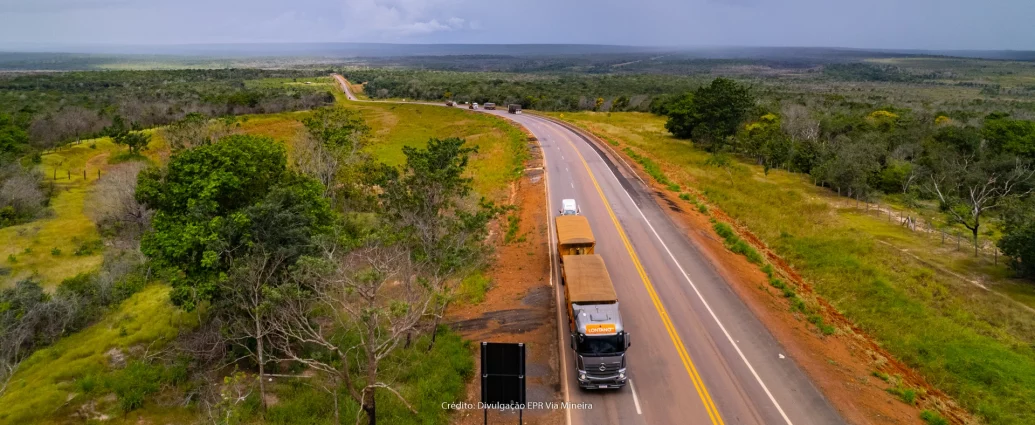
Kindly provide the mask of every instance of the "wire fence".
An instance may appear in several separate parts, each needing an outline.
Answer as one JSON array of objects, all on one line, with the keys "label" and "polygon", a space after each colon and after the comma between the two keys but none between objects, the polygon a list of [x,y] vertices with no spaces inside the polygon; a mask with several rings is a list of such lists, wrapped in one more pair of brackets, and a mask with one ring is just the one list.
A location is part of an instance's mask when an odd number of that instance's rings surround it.
[{"label": "wire fence", "polygon": [[923,235],[929,240],[936,243],[940,246],[958,251],[967,250],[972,250],[974,255],[980,257],[986,257],[992,260],[994,264],[998,264],[1002,253],[991,238],[982,238],[980,234],[975,238],[971,232],[956,228],[951,228],[945,221],[937,222],[914,213],[898,211],[885,204],[864,202],[865,201],[847,201],[838,203],[838,208],[850,208],[889,222],[894,223],[915,233]]}]

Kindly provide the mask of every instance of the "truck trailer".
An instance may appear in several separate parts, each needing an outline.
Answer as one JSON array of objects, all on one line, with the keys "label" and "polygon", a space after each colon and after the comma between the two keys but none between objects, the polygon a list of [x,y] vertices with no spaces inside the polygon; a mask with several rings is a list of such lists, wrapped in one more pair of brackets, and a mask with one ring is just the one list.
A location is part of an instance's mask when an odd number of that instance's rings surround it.
[{"label": "truck trailer", "polygon": [[515,114],[521,114],[521,105],[519,104],[509,104],[508,107],[508,113]]},{"label": "truck trailer", "polygon": [[555,218],[558,247],[559,261],[563,264],[565,256],[574,255],[594,254],[595,240],[588,221],[584,216],[578,215],[562,215]]},{"label": "truck trailer", "polygon": [[562,266],[562,280],[564,284],[565,303],[569,319],[570,347],[574,351],[577,378],[580,388],[589,389],[621,388],[627,383],[626,362],[626,353],[630,345],[629,333],[625,331],[619,309],[619,305],[613,285],[602,258],[595,254],[567,255]]},{"label": "truck trailer", "polygon": [[496,107],[495,103],[487,102],[485,103],[484,104],[484,109],[487,110],[495,110],[496,108]]}]

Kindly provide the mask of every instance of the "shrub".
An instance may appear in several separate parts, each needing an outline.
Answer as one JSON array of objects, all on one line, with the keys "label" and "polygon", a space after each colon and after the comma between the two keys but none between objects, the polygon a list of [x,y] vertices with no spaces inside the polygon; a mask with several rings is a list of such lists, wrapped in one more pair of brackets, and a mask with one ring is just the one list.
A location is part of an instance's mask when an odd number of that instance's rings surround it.
[{"label": "shrub", "polygon": [[732,229],[728,224],[724,223],[714,223],[713,228],[719,236],[727,240],[728,240],[736,236]]},{"label": "shrub", "polygon": [[125,413],[142,407],[146,397],[159,391],[165,379],[165,369],[160,365],[153,365],[137,360],[133,360],[125,368],[110,375],[105,382],[105,387],[113,392],[118,399],[120,407]]},{"label": "shrub", "polygon": [[910,405],[914,405],[916,398],[916,390],[909,388],[897,387],[885,389],[886,391],[892,394],[897,396],[900,400]]},{"label": "shrub", "polygon": [[709,211],[707,206],[706,205],[702,203],[703,204],[698,204],[698,211],[703,214],[708,214]]},{"label": "shrub", "polygon": [[508,222],[508,226],[507,231],[504,238],[504,243],[508,244],[512,242],[524,242],[524,237],[517,238],[517,235],[520,229],[520,217],[516,215],[509,215],[507,218]]},{"label": "shrub", "polygon": [[687,193],[684,192],[679,194],[679,198],[686,201],[690,201],[691,199],[691,195],[688,193]]},{"label": "shrub", "polygon": [[59,256],[61,255],[61,251],[59,248],[55,247],[53,249],[52,247],[51,254],[54,256]]},{"label": "shrub", "polygon": [[929,410],[923,410],[920,414],[920,418],[929,425],[949,425],[948,419],[947,420],[937,413]]}]

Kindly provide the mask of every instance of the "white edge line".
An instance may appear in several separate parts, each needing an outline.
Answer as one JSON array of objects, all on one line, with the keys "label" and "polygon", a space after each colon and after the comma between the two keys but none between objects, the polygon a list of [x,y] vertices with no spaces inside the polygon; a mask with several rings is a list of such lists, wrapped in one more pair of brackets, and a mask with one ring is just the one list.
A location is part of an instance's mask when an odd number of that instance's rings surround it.
[{"label": "white edge line", "polygon": [[635,387],[631,378],[627,381],[629,381],[630,388],[632,392],[634,404],[638,415],[642,415],[642,412]]},{"label": "white edge line", "polygon": [[[657,239],[662,245],[675,265],[676,265],[709,313],[740,357],[758,383],[762,388],[788,425],[793,425],[791,421],[755,370],[739,347],[728,332],[696,286],[682,267],[646,217],[625,188],[621,186],[620,182],[611,167],[605,167],[619,185],[640,214],[644,221],[652,231]],[[595,149],[591,149],[598,158],[603,159]],[[568,131],[577,134],[572,130],[565,128]]]},{"label": "white edge line", "polygon": [[[546,217],[548,225],[548,235],[550,250],[550,282],[551,288],[555,288],[554,279],[556,272],[554,267],[556,251],[554,237],[553,223],[551,219],[552,204],[551,199],[549,181],[549,176],[546,155],[542,155],[544,182],[546,198]],[[558,341],[559,361],[561,368],[562,383],[565,403],[570,405],[567,365],[567,356],[562,344],[565,340],[561,325],[562,321],[560,316],[561,306],[558,304],[558,321],[557,325]],[[571,409],[565,409],[565,415],[566,425],[572,425]],[[537,140],[540,150],[543,151],[541,143]],[[554,299],[556,302],[557,296],[555,291]],[[521,125],[515,121],[516,124]]]}]

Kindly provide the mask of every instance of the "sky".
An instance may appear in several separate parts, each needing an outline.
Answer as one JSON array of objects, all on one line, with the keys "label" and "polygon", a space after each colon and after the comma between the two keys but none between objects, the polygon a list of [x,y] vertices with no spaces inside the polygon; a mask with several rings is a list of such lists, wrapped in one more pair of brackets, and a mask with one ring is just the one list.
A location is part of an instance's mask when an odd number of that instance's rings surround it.
[{"label": "sky", "polygon": [[963,50],[998,49],[1035,50],[1035,0],[522,0],[17,0],[0,0],[0,46],[35,44],[115,44],[119,45],[299,42],[473,43],[554,43],[659,46],[810,46],[859,48]]}]

